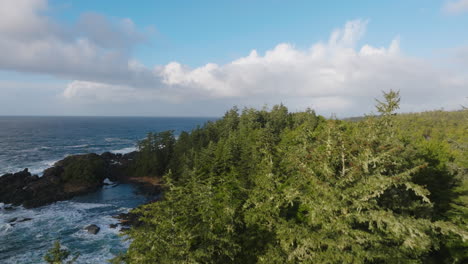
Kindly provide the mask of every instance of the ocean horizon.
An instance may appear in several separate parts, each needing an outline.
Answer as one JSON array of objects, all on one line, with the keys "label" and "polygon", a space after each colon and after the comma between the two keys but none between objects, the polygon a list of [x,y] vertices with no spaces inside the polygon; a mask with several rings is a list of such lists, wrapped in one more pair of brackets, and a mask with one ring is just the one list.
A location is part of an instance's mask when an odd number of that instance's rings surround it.
[{"label": "ocean horizon", "polygon": [[98,116],[0,116],[0,175],[7,173],[13,173],[27,168],[34,174],[40,174],[44,169],[53,165],[53,163],[70,155],[89,153],[97,153],[110,152],[123,154],[136,150],[137,142],[142,139],[150,132],[158,132],[166,130],[174,130],[175,136],[184,131],[190,131],[198,125],[202,125],[208,121],[217,119],[213,117],[122,117],[114,116],[110,117]]}]

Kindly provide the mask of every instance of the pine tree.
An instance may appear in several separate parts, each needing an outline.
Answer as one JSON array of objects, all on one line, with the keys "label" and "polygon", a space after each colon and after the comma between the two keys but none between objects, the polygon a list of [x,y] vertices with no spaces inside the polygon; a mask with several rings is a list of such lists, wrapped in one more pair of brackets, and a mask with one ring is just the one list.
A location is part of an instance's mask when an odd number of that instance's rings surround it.
[{"label": "pine tree", "polygon": [[62,247],[59,241],[55,241],[53,247],[49,249],[45,256],[44,255],[44,259],[47,263],[54,264],[61,264],[65,263],[70,264],[74,263],[79,256],[79,254],[75,254],[75,255],[72,259],[67,261],[70,255],[70,251],[66,249],[62,248]]},{"label": "pine tree", "polygon": [[357,122],[318,118],[313,111],[290,114],[283,105],[273,107],[272,111],[245,108],[239,116],[237,107],[227,112],[222,119],[205,125],[180,138],[174,145],[175,152],[183,158],[170,159],[170,168],[177,168],[177,172],[168,171],[163,179],[167,188],[162,201],[147,205],[137,210],[141,214],[144,225],[130,230],[131,246],[123,259],[130,263],[428,263],[435,260],[434,254],[444,261],[459,260],[464,257],[451,252],[451,257],[444,256],[441,249],[446,247],[457,253],[468,236],[464,220],[466,206],[460,198],[452,198],[446,191],[452,192],[455,186],[439,184],[452,176],[447,173],[452,153],[438,144],[421,146],[399,131],[402,125],[396,114],[400,100],[398,92],[384,93],[384,101],[377,101],[378,116],[369,116]]}]

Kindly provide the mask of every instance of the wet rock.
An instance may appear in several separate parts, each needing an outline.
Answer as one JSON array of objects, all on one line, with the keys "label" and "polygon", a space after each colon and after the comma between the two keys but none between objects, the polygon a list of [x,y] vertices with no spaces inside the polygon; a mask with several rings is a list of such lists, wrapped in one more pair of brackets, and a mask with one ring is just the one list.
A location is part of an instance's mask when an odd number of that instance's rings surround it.
[{"label": "wet rock", "polygon": [[[35,182],[38,180],[38,177],[29,173],[28,169],[23,169],[25,170],[13,174],[11,173],[5,174],[0,177],[0,202],[7,204],[17,205],[21,204],[24,200],[28,199],[30,195],[25,189],[26,186]],[[13,207],[5,207],[5,209],[11,208]]]},{"label": "wet rock", "polygon": [[130,228],[128,227],[122,227],[120,230],[120,232],[125,232],[130,230]]},{"label": "wet rock", "polygon": [[32,220],[32,218],[22,218],[16,221],[19,223],[20,222],[24,222]]},{"label": "wet rock", "polygon": [[117,224],[110,224],[109,227],[113,229],[114,229],[119,225]]},{"label": "wet rock", "polygon": [[15,210],[15,207],[11,206],[5,206],[3,209],[7,211],[10,211]]},{"label": "wet rock", "polygon": [[137,227],[141,225],[142,224],[140,220],[138,219],[142,216],[141,215],[131,211],[128,213],[122,213],[112,217],[118,219],[121,225],[124,226],[130,227],[131,226]]},{"label": "wet rock", "polygon": [[8,220],[7,219],[7,223],[11,224],[13,226],[17,223],[25,222],[28,221],[32,220],[32,218],[22,217],[15,217],[13,218],[12,218]]},{"label": "wet rock", "polygon": [[90,225],[86,227],[85,228],[85,229],[88,233],[96,235],[94,234],[96,234],[100,231],[100,227],[96,226],[98,225],[93,224],[91,225]]},{"label": "wet rock", "polygon": [[27,208],[32,208],[37,207],[58,201],[68,199],[74,196],[88,193],[93,191],[102,186],[103,181],[107,176],[107,163],[102,157],[96,154],[85,154],[83,155],[72,155],[54,164],[54,166],[45,170],[42,177],[35,175],[31,175],[27,169],[14,174],[6,174],[0,177],[0,202],[7,204],[11,204],[15,206],[22,205]]},{"label": "wet rock", "polygon": [[[78,195],[86,194],[94,191],[106,184],[111,184],[108,188],[115,187],[119,183],[131,183],[136,184],[143,190],[149,190],[142,193],[149,195],[154,195],[161,192],[160,187],[153,184],[146,184],[132,178],[129,172],[138,156],[138,152],[133,152],[126,154],[117,154],[106,152],[100,155],[92,153],[91,154],[73,155],[69,156],[64,159],[57,162],[51,167],[43,171],[42,178],[32,174],[26,169],[17,173],[11,173],[0,176],[0,203],[12,205],[9,207],[3,207],[3,210],[13,210],[15,206],[23,205],[26,208],[33,208],[49,204],[58,201],[66,200]],[[139,221],[131,220],[133,225]]]}]

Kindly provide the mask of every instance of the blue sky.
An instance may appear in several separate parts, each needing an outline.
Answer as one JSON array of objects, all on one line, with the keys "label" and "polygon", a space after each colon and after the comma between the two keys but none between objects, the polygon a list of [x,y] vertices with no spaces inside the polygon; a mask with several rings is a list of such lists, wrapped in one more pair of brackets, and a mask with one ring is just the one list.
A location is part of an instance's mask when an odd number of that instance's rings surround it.
[{"label": "blue sky", "polygon": [[371,43],[376,46],[385,46],[398,34],[404,42],[402,51],[419,56],[435,56],[445,49],[468,44],[468,15],[448,15],[441,10],[445,1],[433,0],[405,0],[383,1],[362,0],[350,1],[335,0],[327,1],[242,0],[234,1],[190,1],[184,0],[162,1],[140,0],[132,4],[128,1],[94,1],[90,0],[60,1],[55,0],[50,3],[55,7],[50,14],[65,23],[74,23],[83,12],[95,12],[111,18],[131,18],[139,28],[152,27],[154,31],[149,44],[143,45],[136,50],[135,56],[147,65],[165,64],[171,61],[181,61],[193,67],[211,62],[224,63],[245,55],[253,49],[263,52],[282,42],[292,43],[298,47],[306,48],[318,41],[327,40],[330,31],[353,19],[366,19],[370,21],[366,35],[360,43]]},{"label": "blue sky", "polygon": [[[403,95],[402,111],[417,111],[444,108],[455,109],[466,102],[468,78],[468,22],[468,1],[424,1],[420,0],[392,1],[208,1],[153,1],[21,0],[15,1],[1,0],[0,32],[4,37],[0,42],[0,115],[149,115],[162,116],[219,115],[233,105],[258,107],[283,102],[293,111],[311,107],[325,115],[352,116],[372,111],[373,98],[379,96],[381,90],[399,89]],[[338,34],[335,42],[331,40],[333,33]]]}]

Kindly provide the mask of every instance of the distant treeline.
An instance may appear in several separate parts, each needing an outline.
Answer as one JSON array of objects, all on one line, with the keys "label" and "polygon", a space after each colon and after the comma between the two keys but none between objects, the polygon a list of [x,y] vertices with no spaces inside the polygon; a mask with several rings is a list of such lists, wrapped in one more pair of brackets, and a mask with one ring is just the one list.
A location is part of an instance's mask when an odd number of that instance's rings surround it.
[{"label": "distant treeline", "polygon": [[131,229],[128,233],[132,241],[128,251],[113,262],[140,263],[427,263],[467,263],[468,259],[468,170],[468,111],[445,112],[437,111],[414,114],[395,115],[400,100],[397,92],[390,91],[376,106],[379,114],[354,121],[326,119],[309,110],[291,114],[284,105],[276,105],[271,110],[231,109],[219,120],[180,134],[176,139],[171,131],[151,134],[139,144],[140,152],[133,169],[134,175],[162,177],[165,188],[164,199],[136,209],[145,225]]}]

